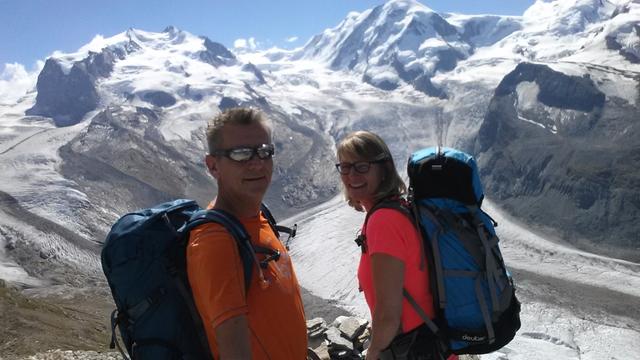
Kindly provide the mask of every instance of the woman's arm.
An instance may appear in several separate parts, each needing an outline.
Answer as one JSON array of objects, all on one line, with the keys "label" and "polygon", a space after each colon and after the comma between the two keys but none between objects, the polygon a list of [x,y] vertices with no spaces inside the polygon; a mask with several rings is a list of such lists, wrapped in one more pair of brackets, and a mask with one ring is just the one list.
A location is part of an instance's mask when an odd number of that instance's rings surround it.
[{"label": "woman's arm", "polygon": [[367,360],[374,360],[378,359],[380,352],[390,344],[394,337],[400,333],[401,329],[401,320],[403,293],[402,292],[404,280],[404,263],[400,260],[392,256],[381,253],[376,253],[371,256],[371,265],[374,291],[375,295],[375,310],[372,316],[372,332],[371,343],[367,352]]}]

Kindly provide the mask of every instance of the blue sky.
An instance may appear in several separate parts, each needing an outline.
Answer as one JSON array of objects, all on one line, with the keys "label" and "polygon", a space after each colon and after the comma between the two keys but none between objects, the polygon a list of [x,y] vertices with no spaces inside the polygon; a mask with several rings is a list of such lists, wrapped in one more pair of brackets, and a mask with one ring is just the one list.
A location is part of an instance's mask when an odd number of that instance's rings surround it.
[{"label": "blue sky", "polygon": [[[302,45],[312,36],[338,24],[351,11],[363,11],[381,4],[384,0],[189,0],[178,1],[157,0],[0,0],[0,69],[4,68],[4,63],[21,63],[28,69],[34,68],[36,62],[44,59],[54,51],[73,52],[99,34],[109,37],[124,31],[131,27],[149,31],[161,31],[169,24],[197,35],[204,35],[232,49],[237,39],[254,38],[260,47],[267,48],[274,46],[290,48]],[[482,14],[521,15],[535,0],[421,0],[422,3],[439,12],[456,12],[468,14]]]}]

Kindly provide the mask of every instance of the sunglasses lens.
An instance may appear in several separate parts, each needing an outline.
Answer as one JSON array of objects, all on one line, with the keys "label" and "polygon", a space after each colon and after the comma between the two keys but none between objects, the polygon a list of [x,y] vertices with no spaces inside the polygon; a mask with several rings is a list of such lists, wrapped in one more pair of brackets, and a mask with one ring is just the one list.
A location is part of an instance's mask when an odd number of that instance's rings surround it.
[{"label": "sunglasses lens", "polygon": [[271,158],[274,154],[274,147],[271,145],[264,145],[261,147],[256,149],[256,152],[259,158],[264,160],[267,159]]},{"label": "sunglasses lens", "polygon": [[236,149],[230,150],[228,154],[229,158],[235,161],[247,161],[251,159],[253,155],[253,149],[249,148],[238,148],[240,149]]}]

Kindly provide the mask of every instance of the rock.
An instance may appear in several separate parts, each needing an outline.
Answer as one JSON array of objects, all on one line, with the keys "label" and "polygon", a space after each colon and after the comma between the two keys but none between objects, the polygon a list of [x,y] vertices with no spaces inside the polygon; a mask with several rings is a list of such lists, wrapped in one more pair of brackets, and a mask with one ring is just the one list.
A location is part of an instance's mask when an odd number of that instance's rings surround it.
[{"label": "rock", "polygon": [[308,347],[311,348],[315,348],[325,343],[326,343],[326,338],[325,340],[324,332],[323,332],[315,336],[311,334],[308,337]]},{"label": "rock", "polygon": [[238,102],[233,99],[229,97],[223,97],[218,105],[221,111],[223,111],[227,109],[237,107],[239,106]]},{"label": "rock", "polygon": [[248,63],[242,67],[242,70],[253,74],[261,85],[266,83],[266,81],[263,74],[254,64],[250,63]]},{"label": "rock", "polygon": [[341,316],[343,315],[336,317],[334,321],[331,326],[338,328],[339,328],[341,324],[344,320],[348,318],[348,316]]},{"label": "rock", "polygon": [[326,327],[326,323],[324,319],[323,319],[319,317],[306,321],[307,330],[308,332],[312,332],[316,330],[320,327]]},{"label": "rock", "polygon": [[346,350],[351,351],[355,350],[353,344],[349,339],[344,338],[339,330],[333,327],[330,327],[325,334],[329,343],[329,349],[332,354],[340,352]]},{"label": "rock", "polygon": [[325,342],[325,334],[327,330],[326,326],[324,324],[324,319],[320,324],[315,326],[314,330],[308,330],[308,347],[312,348],[316,348],[321,344]]},{"label": "rock", "polygon": [[318,327],[312,331],[308,332],[310,338],[313,338],[318,337],[323,334],[327,331],[327,328],[325,327]]},{"label": "rock", "polygon": [[59,62],[49,57],[38,77],[36,102],[34,106],[26,111],[26,115],[39,115],[53,118],[56,126],[70,126],[80,122],[86,113],[95,109],[99,101],[93,78],[87,71],[86,67],[79,63],[74,64],[66,74]]},{"label": "rock", "polygon": [[329,349],[326,343],[322,343],[317,347],[313,349],[314,353],[317,355],[320,360],[330,360],[331,358],[329,353]]},{"label": "rock", "polygon": [[219,43],[211,41],[208,37],[202,36],[201,39],[203,39],[203,43],[205,50],[200,52],[199,55],[200,60],[216,67],[221,66],[230,66],[236,64],[237,60],[235,56],[223,45]]},{"label": "rock", "polygon": [[368,324],[368,321],[355,317],[348,317],[340,324],[339,329],[343,335],[352,341],[358,338],[363,332]]},{"label": "rock", "polygon": [[[605,95],[599,88],[599,72],[595,71],[589,76],[566,75],[544,65],[521,63],[501,81],[494,94],[478,132],[473,152],[476,157],[486,196],[507,212],[515,214],[523,221],[539,227],[547,235],[563,239],[584,250],[635,262],[640,258],[637,242],[640,222],[634,221],[640,211],[640,181],[636,167],[628,164],[638,159],[640,140],[636,105]],[[528,89],[535,89],[535,95],[523,95]]]},{"label": "rock", "polygon": [[176,102],[175,96],[163,91],[158,90],[154,91],[149,91],[139,94],[141,99],[146,102],[150,103],[158,107],[166,107],[173,106]]}]

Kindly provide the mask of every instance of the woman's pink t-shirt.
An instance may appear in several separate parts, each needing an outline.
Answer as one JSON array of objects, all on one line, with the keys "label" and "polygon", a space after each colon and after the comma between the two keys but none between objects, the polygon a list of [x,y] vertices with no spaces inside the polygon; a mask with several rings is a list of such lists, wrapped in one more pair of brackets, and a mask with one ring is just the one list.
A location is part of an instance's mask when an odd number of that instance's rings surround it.
[{"label": "woman's pink t-shirt", "polygon": [[[429,277],[426,260],[421,270],[422,252],[421,239],[415,227],[406,215],[395,209],[382,208],[374,212],[368,220],[364,233],[366,237],[366,252],[361,255],[358,271],[358,277],[360,288],[364,295],[372,315],[375,311],[375,296],[371,268],[371,255],[378,253],[386,254],[398,259],[404,263],[404,287],[430,317],[434,316],[433,301],[429,284]],[[408,301],[403,298],[401,319],[402,329],[405,333],[414,329],[424,322]]]}]

